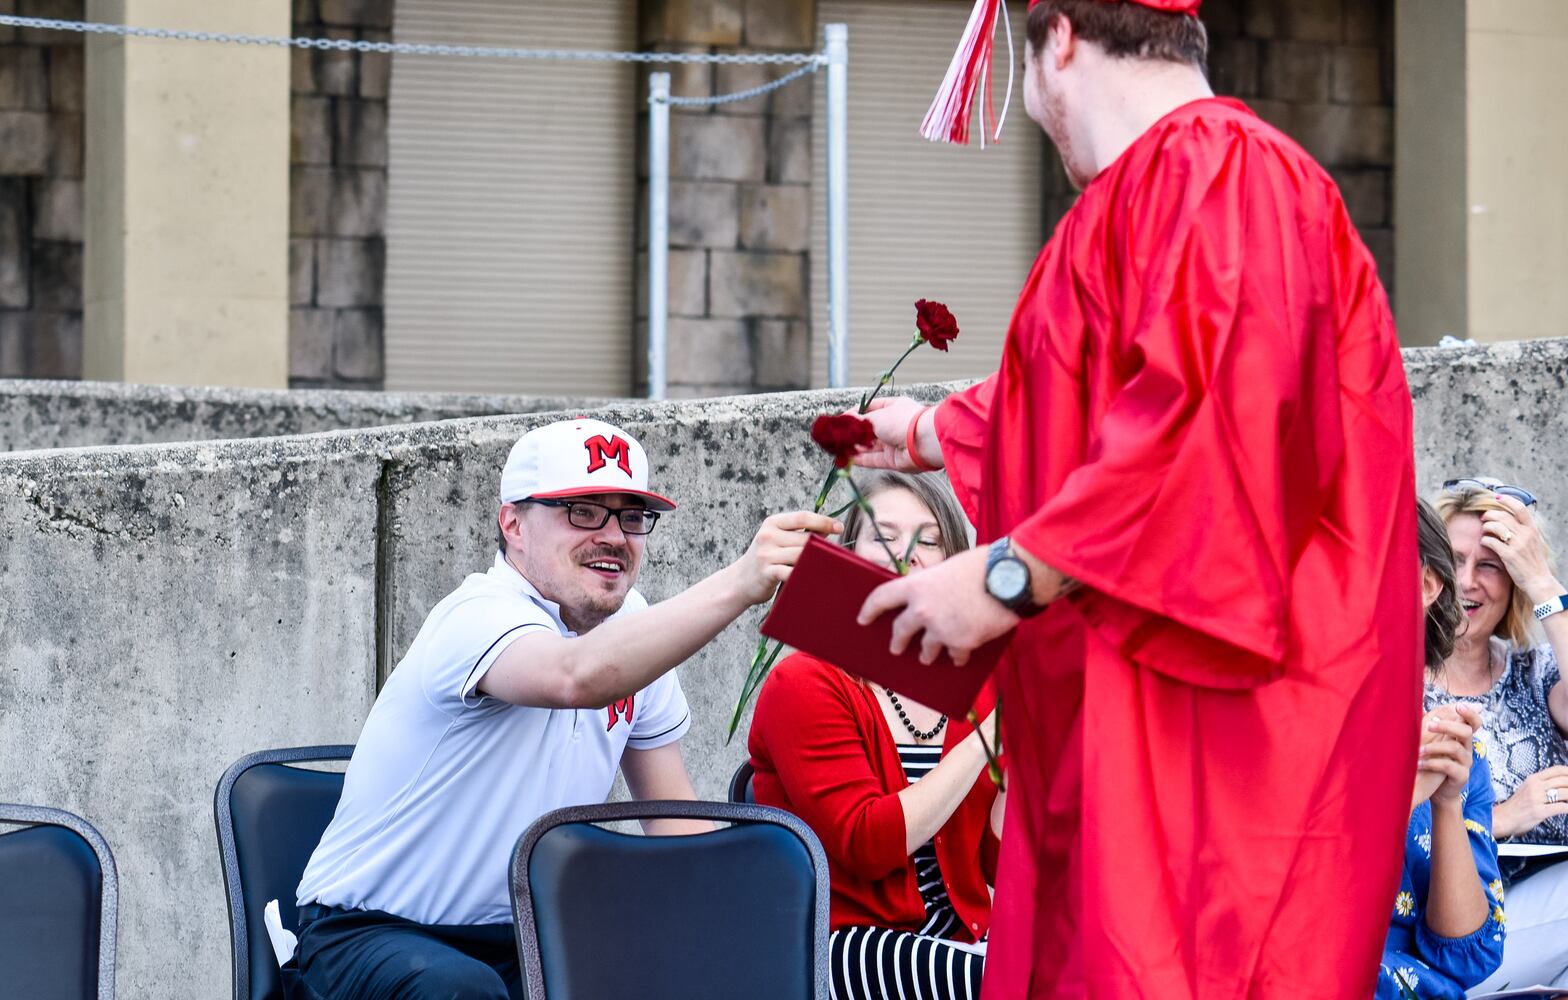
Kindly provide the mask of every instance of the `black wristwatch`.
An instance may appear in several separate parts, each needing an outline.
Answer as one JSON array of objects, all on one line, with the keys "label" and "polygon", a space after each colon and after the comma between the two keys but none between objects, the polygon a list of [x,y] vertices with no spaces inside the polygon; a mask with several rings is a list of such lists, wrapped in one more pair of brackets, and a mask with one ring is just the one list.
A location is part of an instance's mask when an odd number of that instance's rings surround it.
[{"label": "black wristwatch", "polygon": [[987,593],[1008,609],[1022,617],[1029,617],[1044,611],[1044,606],[1035,604],[1032,599],[1032,581],[1028,566],[1013,553],[1010,538],[1003,536],[992,543],[989,548],[985,584]]}]

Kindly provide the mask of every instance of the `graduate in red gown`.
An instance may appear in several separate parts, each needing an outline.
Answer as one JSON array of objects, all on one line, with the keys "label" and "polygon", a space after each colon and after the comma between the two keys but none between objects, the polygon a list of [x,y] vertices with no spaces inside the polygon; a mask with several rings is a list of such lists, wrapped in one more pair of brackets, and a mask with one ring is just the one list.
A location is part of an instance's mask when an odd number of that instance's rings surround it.
[{"label": "graduate in red gown", "polygon": [[894,614],[894,644],[957,657],[1017,627],[998,672],[1010,793],[986,977],[987,999],[1080,998],[1355,1000],[1371,996],[1400,861],[1414,770],[1421,668],[1411,405],[1386,296],[1332,180],[1303,150],[1237,102],[1213,97],[1203,76],[1198,0],[1038,0],[1030,12],[1024,105],[1053,141],[1082,193],[1036,261],[1018,302],[998,372],[933,409],[889,398],[871,414],[880,442],[860,464],[947,470],[985,545],[873,592],[861,620]]}]

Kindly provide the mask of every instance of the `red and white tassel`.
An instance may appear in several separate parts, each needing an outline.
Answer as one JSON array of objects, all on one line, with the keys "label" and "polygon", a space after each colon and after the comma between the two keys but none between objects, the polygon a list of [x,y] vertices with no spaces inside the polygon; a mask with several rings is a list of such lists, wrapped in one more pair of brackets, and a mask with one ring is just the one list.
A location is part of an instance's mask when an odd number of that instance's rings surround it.
[{"label": "red and white tassel", "polygon": [[[941,85],[923,121],[920,132],[926,139],[968,145],[970,127],[978,95],[982,119],[979,142],[984,149],[988,125],[994,141],[999,139],[1010,103],[1014,66],[1013,45],[1005,0],[976,0],[968,23]],[[989,75],[999,11],[1008,43],[1008,85],[1000,119],[996,116],[989,84]]]}]

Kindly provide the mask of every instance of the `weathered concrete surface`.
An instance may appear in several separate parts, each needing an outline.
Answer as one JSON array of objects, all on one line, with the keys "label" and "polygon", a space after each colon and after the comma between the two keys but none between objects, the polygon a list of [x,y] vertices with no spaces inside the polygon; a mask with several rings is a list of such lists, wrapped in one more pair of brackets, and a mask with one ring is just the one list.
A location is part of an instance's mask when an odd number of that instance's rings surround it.
[{"label": "weathered concrete surface", "polygon": [[1560,531],[1568,526],[1568,375],[1568,339],[1542,339],[1463,348],[1417,348],[1404,351],[1415,411],[1418,489],[1427,497],[1449,478],[1484,475],[1527,486],[1541,498],[1540,511]]},{"label": "weathered concrete surface", "polygon": [[91,382],[0,379],[0,452],[91,446],[264,437],[489,415],[547,412],[598,407],[603,401],[556,397],[413,393],[376,393],[336,390],[245,390]]},{"label": "weathered concrete surface", "polygon": [[375,673],[365,654],[373,640],[375,491],[380,465],[373,452],[286,440],[246,444],[243,457],[207,445],[108,449],[0,462],[0,512],[8,537],[0,562],[0,799],[53,804],[92,818],[115,851],[120,875],[120,995],[130,998],[165,996],[207,1000],[227,994],[229,950],[212,816],[213,789],[225,765],[251,749],[279,743],[334,742],[353,732],[373,699]]},{"label": "weathered concrete surface", "polygon": [[[121,860],[121,995],[206,1000],[228,990],[228,944],[211,811],[213,789],[224,767],[245,752],[264,747],[353,741],[373,699],[378,668],[395,663],[431,606],[467,573],[488,566],[493,549],[496,480],[507,450],[521,433],[560,414],[474,419],[270,439],[33,452],[0,456],[0,519],[8,535],[0,567],[0,798],[68,807],[98,824]],[[838,392],[612,407],[602,415],[639,435],[656,461],[655,480],[683,503],[654,536],[643,587],[655,601],[740,555],[765,511],[808,503],[827,466],[804,432],[812,414],[849,405],[853,394]],[[754,612],[682,670],[697,722],[684,744],[701,793],[719,798],[745,744],[724,747],[723,732],[755,634]],[[168,976],[170,953],[181,955],[182,976]]]},{"label": "weathered concrete surface", "polygon": [[[0,518],[8,539],[0,554],[0,798],[69,807],[98,824],[120,858],[123,883],[121,994],[207,1000],[228,990],[228,943],[211,815],[212,788],[228,762],[260,747],[354,740],[372,700],[377,674],[397,662],[429,608],[467,573],[489,564],[494,540],[495,483],[506,451],[521,432],[558,414],[468,419],[271,439],[88,449],[0,456]],[[657,601],[738,556],[764,513],[809,503],[826,465],[805,435],[810,416],[849,404],[852,393],[815,392],[663,404],[621,403],[598,414],[638,434],[655,462],[654,480],[682,504],[652,538],[642,588]],[[1559,403],[1568,366],[1568,340],[1471,349],[1410,351],[1406,356],[1416,405],[1420,486],[1426,493],[1446,476],[1488,472],[1531,486],[1549,517],[1568,494],[1568,471],[1558,459],[1568,420]],[[696,719],[684,747],[700,794],[719,798],[745,744],[724,745],[723,731],[755,639],[755,610],[680,670]],[[182,955],[182,976],[168,976],[170,953]],[[951,387],[921,387],[931,399]]]}]

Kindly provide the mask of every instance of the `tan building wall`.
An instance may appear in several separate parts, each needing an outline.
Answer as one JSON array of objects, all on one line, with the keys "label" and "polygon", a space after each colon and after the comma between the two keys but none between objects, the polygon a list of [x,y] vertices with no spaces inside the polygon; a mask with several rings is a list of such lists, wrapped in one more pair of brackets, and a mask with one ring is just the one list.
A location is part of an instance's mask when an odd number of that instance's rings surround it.
[{"label": "tan building wall", "polygon": [[[83,374],[91,379],[262,387],[287,384],[287,268],[289,92],[289,53],[282,49],[94,36],[87,44],[87,141]],[[218,5],[204,0],[90,0],[89,20],[278,36],[289,34],[289,0],[254,0]]]},{"label": "tan building wall", "polygon": [[1480,342],[1568,335],[1568,116],[1562,104],[1568,92],[1568,4],[1560,0],[1470,0],[1468,7],[1468,103],[1465,147],[1469,181],[1469,264],[1470,334]]},{"label": "tan building wall", "polygon": [[[182,43],[93,41],[95,82],[82,102],[81,67],[64,36],[13,30],[0,38],[0,370],[18,375],[82,375],[82,232],[88,245],[86,375],[171,382],[257,382],[381,386],[383,365],[380,321],[386,179],[384,60]],[[1206,0],[1215,89],[1240,96],[1305,144],[1333,173],[1394,294],[1404,341],[1430,344],[1446,333],[1488,340],[1568,334],[1568,119],[1555,105],[1568,86],[1568,2],[1543,0]],[[825,293],[811,281],[810,134],[815,108],[801,86],[744,105],[676,113],[671,265],[671,384],[680,393],[707,393],[804,384],[811,301]],[[641,45],[708,50],[814,48],[821,14],[815,0],[638,0]],[[27,13],[287,34],[291,12],[282,0],[225,6],[186,0],[96,0],[81,11],[35,1],[14,6]],[[300,32],[385,37],[395,1],[294,0],[293,24]],[[737,67],[680,69],[677,93],[722,93],[762,78]],[[1072,200],[1057,171],[1045,171],[1041,235]],[[93,124],[86,184],[80,183],[81,107]],[[632,315],[625,335],[639,360],[643,317]],[[287,89],[293,63],[292,145]],[[625,236],[643,227],[640,203]],[[374,14],[354,23],[350,7]]]},{"label": "tan building wall", "polygon": [[1402,165],[1396,196],[1398,226],[1411,237],[1402,243],[1397,311],[1407,343],[1433,343],[1445,334],[1487,342],[1563,335],[1568,332],[1568,117],[1561,109],[1562,95],[1568,92],[1568,4],[1557,0],[1399,0],[1397,82],[1400,96],[1397,154]]}]

